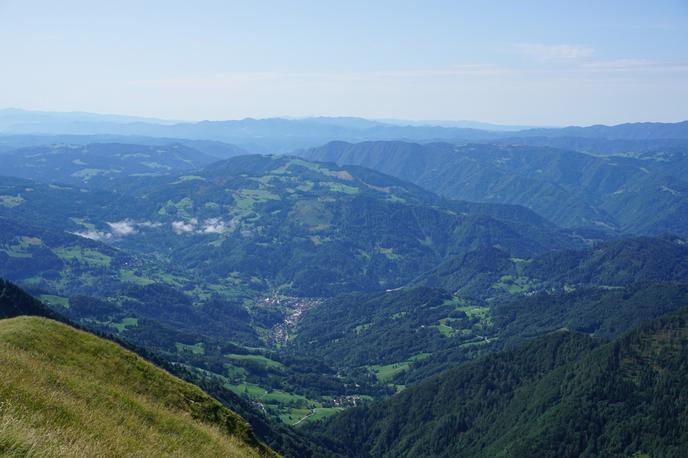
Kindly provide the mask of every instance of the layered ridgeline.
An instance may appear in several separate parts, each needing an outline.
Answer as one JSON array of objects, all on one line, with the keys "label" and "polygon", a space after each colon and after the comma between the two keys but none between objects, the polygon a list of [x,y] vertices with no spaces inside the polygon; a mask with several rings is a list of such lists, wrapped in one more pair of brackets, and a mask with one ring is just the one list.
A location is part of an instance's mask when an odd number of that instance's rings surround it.
[{"label": "layered ridgeline", "polygon": [[415,457],[492,456],[497,457],[656,456],[681,457],[688,446],[688,436],[683,426],[688,419],[688,385],[684,382],[688,376],[688,355],[684,349],[688,340],[688,309],[683,309],[648,324],[612,342],[603,344],[584,335],[561,331],[533,341],[528,344],[445,372],[384,401],[351,409],[314,428],[344,455],[354,457]]},{"label": "layered ridgeline", "polygon": [[11,456],[125,456],[139,454],[150,456],[174,455],[193,456],[278,456],[259,443],[244,420],[196,387],[180,380],[115,344],[41,316],[54,317],[53,313],[10,283],[0,280],[0,339],[0,365],[4,368],[0,386],[0,454]]},{"label": "layered ridgeline", "polygon": [[603,243],[589,249],[577,251],[558,251],[528,259],[513,258],[495,249],[473,252],[435,270],[402,289],[378,293],[341,295],[305,311],[297,325],[290,349],[298,354],[319,358],[346,373],[399,387],[417,382],[428,376],[483,353],[493,351],[558,329],[565,328],[605,338],[617,336],[644,320],[648,320],[688,303],[688,250],[683,239],[636,238]]},{"label": "layered ridgeline", "polygon": [[334,142],[298,153],[306,159],[364,166],[404,179],[447,197],[480,202],[490,202],[522,205],[563,227],[591,227],[627,233],[658,234],[666,232],[687,236],[688,218],[688,183],[685,178],[688,167],[688,155],[684,148],[669,148],[616,156],[598,157],[572,151],[541,147],[482,145],[477,144],[460,146],[447,143],[422,144],[383,141],[353,144],[342,142]]},{"label": "layered ridgeline", "polygon": [[659,144],[685,146],[688,138],[688,122],[668,123],[630,123],[611,126],[595,125],[596,126],[538,129],[528,129],[522,126],[503,126],[467,121],[442,121],[374,120],[351,117],[316,117],[296,119],[278,118],[191,122],[181,122],[139,118],[127,120],[89,113],[47,113],[12,109],[0,111],[0,132],[14,136],[18,134],[100,135],[138,136],[212,140],[232,143],[255,153],[284,153],[296,148],[313,147],[332,140],[341,140],[355,142],[378,140],[443,141],[460,142],[473,141],[533,142],[547,145],[574,144],[587,150],[605,152],[611,149],[634,151]]}]

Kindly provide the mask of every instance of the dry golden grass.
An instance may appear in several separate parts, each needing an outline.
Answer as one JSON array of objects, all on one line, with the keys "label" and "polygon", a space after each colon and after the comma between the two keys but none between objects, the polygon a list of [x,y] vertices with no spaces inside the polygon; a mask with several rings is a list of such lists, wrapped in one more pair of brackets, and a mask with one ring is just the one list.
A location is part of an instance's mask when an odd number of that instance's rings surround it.
[{"label": "dry golden grass", "polygon": [[180,380],[115,344],[47,319],[21,317],[0,321],[0,456],[27,457],[243,457],[274,456],[272,452],[257,442],[244,420],[218,403],[196,387]]}]

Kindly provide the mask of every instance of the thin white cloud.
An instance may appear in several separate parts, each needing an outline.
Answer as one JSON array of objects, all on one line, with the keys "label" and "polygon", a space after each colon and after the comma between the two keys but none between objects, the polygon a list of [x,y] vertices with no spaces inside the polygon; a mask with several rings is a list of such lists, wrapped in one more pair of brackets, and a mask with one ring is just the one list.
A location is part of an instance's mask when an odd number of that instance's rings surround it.
[{"label": "thin white cloud", "polygon": [[688,70],[688,60],[672,60],[662,61],[642,59],[614,59],[612,60],[592,60],[581,63],[580,67],[588,70],[613,72],[624,71],[683,71]]},{"label": "thin white cloud", "polygon": [[139,222],[135,224],[139,227],[152,229],[154,228],[158,228],[162,226],[162,223],[158,222],[148,221],[142,221],[144,222]]},{"label": "thin white cloud", "polygon": [[117,239],[133,235],[139,232],[138,229],[155,229],[161,227],[163,223],[151,221],[143,221],[139,222],[128,219],[115,222],[105,222],[109,229],[105,231],[94,230],[90,230],[73,232],[75,235],[93,240],[102,241]]},{"label": "thin white cloud", "polygon": [[507,68],[492,65],[476,64],[465,64],[444,67],[393,69],[382,71],[348,72],[243,72],[209,75],[189,75],[170,78],[139,80],[130,80],[127,84],[137,87],[150,87],[179,90],[191,90],[196,89],[211,90],[232,89],[264,83],[297,84],[338,84],[388,80],[389,78],[402,79],[468,76],[500,76],[512,70]]},{"label": "thin white cloud", "polygon": [[543,61],[565,61],[585,59],[590,57],[594,54],[594,50],[588,47],[575,45],[565,44],[550,45],[534,43],[518,43],[511,46],[517,53],[536,60]]},{"label": "thin white cloud", "polygon": [[73,232],[74,235],[96,241],[101,241],[108,240],[112,238],[112,234],[108,232],[105,232],[93,230],[86,231],[78,232]]}]

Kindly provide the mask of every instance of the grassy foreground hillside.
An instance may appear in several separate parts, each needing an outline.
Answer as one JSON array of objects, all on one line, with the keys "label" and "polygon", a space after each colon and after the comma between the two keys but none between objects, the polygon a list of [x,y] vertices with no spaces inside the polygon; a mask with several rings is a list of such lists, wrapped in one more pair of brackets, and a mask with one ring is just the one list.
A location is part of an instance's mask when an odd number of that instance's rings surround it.
[{"label": "grassy foreground hillside", "polygon": [[200,456],[245,457],[278,456],[257,441],[246,422],[193,385],[183,382],[113,343],[54,321],[38,317],[17,317],[0,321],[0,366],[4,369],[0,381],[0,456],[60,456]]}]

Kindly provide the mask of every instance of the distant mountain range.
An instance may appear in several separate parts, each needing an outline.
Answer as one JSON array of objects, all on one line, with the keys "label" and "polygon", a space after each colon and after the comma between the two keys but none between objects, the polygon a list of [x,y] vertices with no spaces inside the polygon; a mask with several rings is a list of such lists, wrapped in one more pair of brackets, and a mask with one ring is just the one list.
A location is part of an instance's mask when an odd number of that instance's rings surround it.
[{"label": "distant mountain range", "polygon": [[162,121],[157,119],[92,114],[88,113],[58,113],[34,112],[11,109],[0,111],[0,132],[5,134],[78,135],[115,135],[178,138],[194,140],[211,140],[231,143],[252,152],[276,154],[288,152],[295,149],[311,147],[334,140],[357,142],[372,140],[404,140],[421,142],[448,141],[453,143],[506,141],[523,143],[529,139],[537,139],[541,144],[543,137],[554,143],[563,138],[577,138],[608,142],[642,142],[651,139],[685,143],[688,139],[688,122],[672,123],[633,123],[610,126],[521,129],[513,127],[470,122],[433,121],[419,122],[390,120],[385,122],[352,117],[320,117],[297,119],[279,118],[189,122]]},{"label": "distant mountain range", "polygon": [[86,112],[62,112],[26,110],[15,108],[0,109],[0,131],[26,128],[30,126],[57,129],[75,123],[101,123],[124,124],[140,122],[159,124],[175,124],[181,121],[167,120],[158,118],[140,117],[134,116],[102,114]]}]

